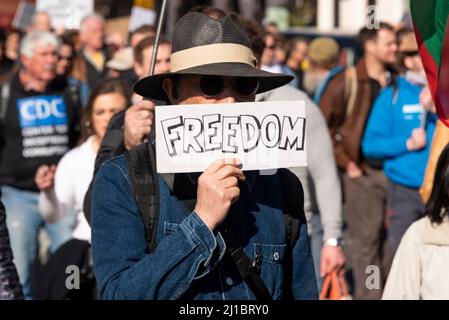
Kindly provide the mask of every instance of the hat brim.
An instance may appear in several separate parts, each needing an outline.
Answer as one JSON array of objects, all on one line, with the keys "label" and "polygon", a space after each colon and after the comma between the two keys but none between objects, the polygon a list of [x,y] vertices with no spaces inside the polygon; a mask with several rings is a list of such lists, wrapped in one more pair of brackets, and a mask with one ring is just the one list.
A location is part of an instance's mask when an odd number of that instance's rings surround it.
[{"label": "hat brim", "polygon": [[133,89],[137,94],[150,99],[168,101],[168,97],[163,89],[162,84],[165,79],[170,79],[179,75],[214,75],[234,77],[251,77],[259,79],[259,87],[257,94],[272,90],[285,85],[294,79],[292,76],[283,74],[272,73],[257,69],[247,64],[239,63],[219,63],[217,64],[213,64],[203,65],[186,69],[180,71],[155,75],[142,78],[135,83]]}]

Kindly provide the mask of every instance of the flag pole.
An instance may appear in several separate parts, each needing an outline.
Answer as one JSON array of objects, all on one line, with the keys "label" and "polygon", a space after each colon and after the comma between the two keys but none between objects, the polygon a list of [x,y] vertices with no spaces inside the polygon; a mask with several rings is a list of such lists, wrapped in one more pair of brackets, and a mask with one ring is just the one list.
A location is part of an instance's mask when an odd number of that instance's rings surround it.
[{"label": "flag pole", "polygon": [[[160,13],[157,27],[156,36],[154,41],[151,61],[150,68],[149,72],[150,76],[153,76],[157,59],[158,47],[159,47],[161,32],[162,34],[162,28],[165,16],[166,8],[167,4],[167,0],[163,0]],[[149,156],[151,160],[152,164],[154,164],[154,168],[156,168],[156,159],[155,150],[152,148],[155,143],[155,131],[154,133],[155,126],[153,125],[151,132],[145,142],[150,144],[148,149],[149,151]],[[153,172],[154,176],[153,177],[153,181],[157,181],[157,177],[155,176],[155,172]],[[149,100],[148,98],[144,100]],[[153,182],[156,183],[158,182]]]}]

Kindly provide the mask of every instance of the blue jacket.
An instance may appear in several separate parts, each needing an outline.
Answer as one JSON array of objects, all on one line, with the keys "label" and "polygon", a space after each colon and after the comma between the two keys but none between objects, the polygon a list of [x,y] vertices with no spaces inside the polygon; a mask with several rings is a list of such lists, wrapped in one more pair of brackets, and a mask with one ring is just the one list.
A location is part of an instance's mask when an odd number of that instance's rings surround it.
[{"label": "blue jacket", "polygon": [[422,87],[408,82],[405,78],[401,77],[397,81],[397,87],[396,98],[393,86],[391,86],[385,89],[379,96],[375,102],[369,119],[362,143],[362,150],[365,157],[385,159],[384,166],[384,170],[387,177],[394,183],[411,188],[419,188],[422,184],[427,163],[432,139],[436,123],[437,118],[435,114],[428,113],[426,118],[427,144],[425,148],[421,150],[411,152],[407,150],[406,143],[414,128],[419,128],[421,123],[423,108],[420,104],[419,99]]},{"label": "blue jacket", "polygon": [[[176,198],[163,179],[159,176],[160,190],[160,214],[156,238],[158,246],[152,254],[145,253],[147,245],[144,227],[131,189],[125,157],[121,156],[104,163],[95,180],[92,202],[92,242],[94,265],[100,297],[104,299],[157,299],[168,300],[182,298],[192,300],[235,300],[256,299],[250,289],[243,283],[233,262],[224,258],[225,244],[219,232],[212,233],[195,212],[189,212],[181,201]],[[239,200],[231,208],[227,221],[250,259],[260,258],[261,276],[274,299],[282,299],[285,291],[291,289],[295,299],[314,299],[318,297],[312,258],[310,252],[305,220],[303,213],[298,237],[292,251],[293,271],[291,283],[283,283],[284,272],[286,268],[285,223],[282,211],[283,200],[279,178],[275,176],[258,176],[250,191],[242,192]]]}]

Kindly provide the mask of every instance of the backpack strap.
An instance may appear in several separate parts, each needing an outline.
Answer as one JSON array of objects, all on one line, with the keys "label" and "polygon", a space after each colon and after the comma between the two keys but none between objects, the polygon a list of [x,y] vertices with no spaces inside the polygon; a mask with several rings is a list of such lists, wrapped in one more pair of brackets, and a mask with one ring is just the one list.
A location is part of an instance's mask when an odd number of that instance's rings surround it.
[{"label": "backpack strap", "polygon": [[132,190],[135,197],[138,208],[145,227],[146,236],[148,244],[148,251],[153,252],[157,246],[156,239],[157,228],[159,219],[159,188],[157,175],[155,165],[155,161],[151,161],[155,158],[155,151],[153,146],[151,146],[147,143],[143,143],[130,150],[125,153],[128,165]]},{"label": "backpack strap", "polygon": [[283,187],[284,199],[284,218],[286,226],[286,244],[290,250],[292,249],[299,233],[301,212],[303,212],[303,190],[300,182],[296,175],[287,169],[279,169],[278,172]]},{"label": "backpack strap", "polygon": [[350,66],[345,72],[345,96],[347,97],[348,101],[346,112],[346,116],[348,117],[352,112],[355,106],[356,99],[357,95],[358,86],[357,71],[355,66]]},{"label": "backpack strap", "polygon": [[232,229],[224,223],[219,226],[219,230],[226,244],[226,250],[232,259],[237,268],[242,279],[254,294],[257,300],[266,301],[271,301],[272,299],[270,294],[265,284],[260,276],[260,269],[257,259],[255,261],[251,261],[249,257],[245,254],[243,249],[239,242],[234,237]]},{"label": "backpack strap", "polygon": [[4,82],[1,89],[1,94],[0,113],[0,120],[4,120],[5,119],[9,101],[11,86],[11,82],[9,81]]}]

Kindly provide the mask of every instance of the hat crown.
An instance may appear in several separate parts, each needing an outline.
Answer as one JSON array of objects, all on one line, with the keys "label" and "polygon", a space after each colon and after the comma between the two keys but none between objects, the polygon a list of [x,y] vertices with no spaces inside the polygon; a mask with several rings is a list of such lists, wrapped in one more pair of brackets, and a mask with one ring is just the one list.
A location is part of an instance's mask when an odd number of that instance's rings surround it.
[{"label": "hat crown", "polygon": [[237,16],[232,13],[219,20],[216,20],[202,13],[194,12],[190,12],[181,18],[176,24],[173,36],[172,45],[172,53],[196,47],[217,44],[229,43],[242,45],[251,49],[251,44],[242,27]]},{"label": "hat crown", "polygon": [[212,18],[204,14],[196,12],[191,12],[182,17],[177,23],[174,30],[172,42],[171,67],[170,72],[163,74],[159,74],[142,78],[134,86],[135,92],[142,96],[157,100],[169,101],[162,85],[166,79],[171,79],[179,75],[217,75],[227,77],[246,77],[257,78],[259,82],[258,93],[266,92],[284,85],[291,81],[293,77],[288,75],[269,73],[256,68],[256,59],[253,53],[251,44],[236,14],[230,14],[218,20]]}]

